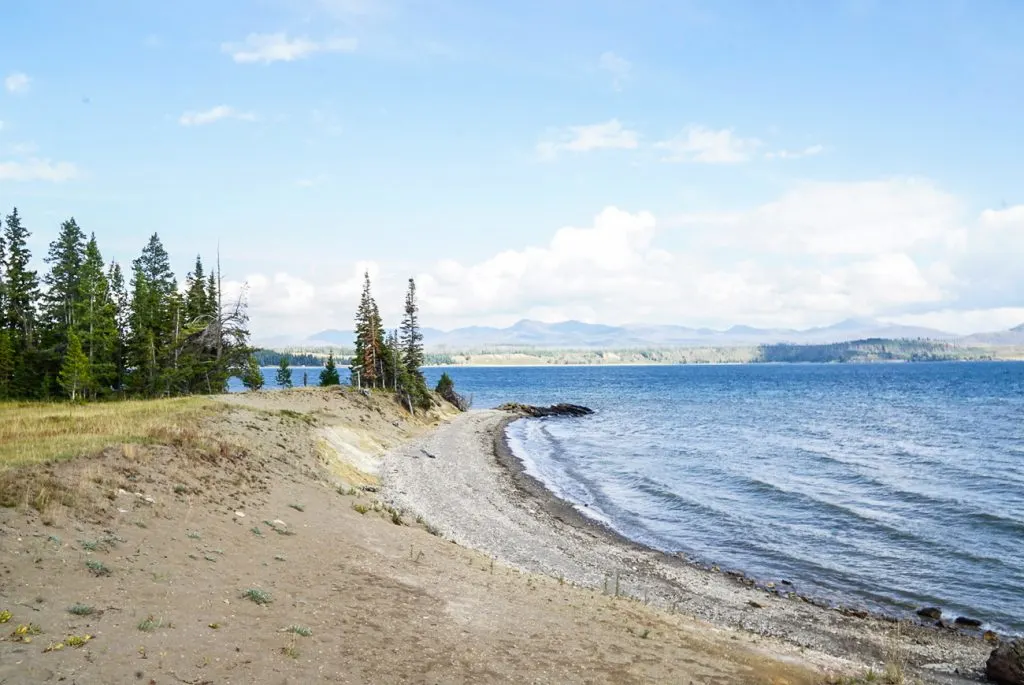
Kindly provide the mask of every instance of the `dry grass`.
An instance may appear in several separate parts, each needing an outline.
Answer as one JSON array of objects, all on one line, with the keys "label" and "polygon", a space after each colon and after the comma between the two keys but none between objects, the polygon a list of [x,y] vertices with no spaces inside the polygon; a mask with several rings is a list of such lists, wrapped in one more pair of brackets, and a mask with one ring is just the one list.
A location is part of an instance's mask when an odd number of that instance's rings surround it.
[{"label": "dry grass", "polygon": [[[44,514],[44,522],[53,523],[94,495],[97,485],[104,484],[111,477],[96,460],[70,461],[75,458],[93,456],[111,447],[119,448],[126,459],[132,460],[144,451],[143,445],[158,445],[202,447],[214,453],[224,445],[206,444],[199,427],[203,418],[223,409],[222,405],[208,398],[177,398],[82,404],[58,403],[0,403],[0,507],[30,507]],[[74,474],[67,470],[73,465]]]},{"label": "dry grass", "polygon": [[216,410],[216,403],[206,398],[176,398],[163,400],[140,400],[86,404],[54,403],[0,403],[0,471],[95,453],[105,447],[118,444],[147,444],[161,441],[167,434],[196,424],[202,416]]}]

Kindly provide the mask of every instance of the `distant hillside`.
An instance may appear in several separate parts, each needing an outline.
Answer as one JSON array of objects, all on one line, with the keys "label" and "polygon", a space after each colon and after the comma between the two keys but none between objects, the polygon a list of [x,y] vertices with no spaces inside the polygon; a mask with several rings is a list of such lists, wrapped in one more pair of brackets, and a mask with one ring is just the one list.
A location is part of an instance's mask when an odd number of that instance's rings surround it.
[{"label": "distant hillside", "polygon": [[[961,336],[931,328],[892,324],[865,318],[853,318],[828,326],[805,329],[760,328],[738,325],[723,331],[674,325],[645,324],[613,326],[572,321],[553,323],[525,320],[504,328],[475,326],[446,331],[429,328],[422,329],[427,350],[440,354],[480,351],[507,352],[514,349],[557,350],[633,350],[642,349],[750,347],[777,344],[822,345],[875,339],[894,340],[925,340],[954,343],[963,346],[1024,346],[1024,324],[1006,331]],[[262,347],[276,349],[300,348],[304,349],[351,348],[354,336],[350,330],[327,329],[304,338],[278,337],[257,341]]]}]

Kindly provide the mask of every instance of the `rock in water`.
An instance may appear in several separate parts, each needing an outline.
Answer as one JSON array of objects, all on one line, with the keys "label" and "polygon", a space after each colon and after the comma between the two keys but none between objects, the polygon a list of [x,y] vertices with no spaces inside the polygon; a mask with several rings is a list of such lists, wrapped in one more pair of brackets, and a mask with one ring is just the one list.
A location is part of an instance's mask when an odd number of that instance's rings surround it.
[{"label": "rock in water", "polygon": [[920,616],[928,619],[939,620],[942,616],[942,612],[940,608],[936,607],[925,607],[920,609],[916,613]]},{"label": "rock in water", "polygon": [[1024,639],[1018,639],[1011,642],[1005,643],[993,650],[986,664],[986,677],[999,685],[1024,685]]},{"label": "rock in water", "polygon": [[548,407],[539,407],[517,403],[507,403],[498,407],[499,410],[522,414],[531,417],[568,416],[579,417],[589,415],[594,413],[592,409],[578,405],[563,403],[552,405]]},{"label": "rock in water", "polygon": [[960,616],[955,619],[954,623],[959,626],[963,627],[976,628],[981,626],[982,622],[976,619]]}]

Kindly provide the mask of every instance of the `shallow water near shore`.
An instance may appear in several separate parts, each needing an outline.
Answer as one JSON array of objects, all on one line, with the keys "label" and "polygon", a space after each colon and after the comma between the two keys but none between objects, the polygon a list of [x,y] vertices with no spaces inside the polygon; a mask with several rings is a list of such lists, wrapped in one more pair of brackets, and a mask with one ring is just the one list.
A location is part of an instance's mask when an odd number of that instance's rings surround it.
[{"label": "shallow water near shore", "polygon": [[[941,605],[947,616],[968,615],[1001,632],[1024,632],[1024,363],[923,363],[919,364],[444,368],[479,409],[511,400],[539,404],[569,401],[592,406],[598,413],[582,419],[519,420],[508,427],[509,443],[531,473],[557,494],[629,538],[661,550],[686,554],[764,580],[789,581],[802,593],[889,613]],[[433,383],[443,369],[426,369]]]}]

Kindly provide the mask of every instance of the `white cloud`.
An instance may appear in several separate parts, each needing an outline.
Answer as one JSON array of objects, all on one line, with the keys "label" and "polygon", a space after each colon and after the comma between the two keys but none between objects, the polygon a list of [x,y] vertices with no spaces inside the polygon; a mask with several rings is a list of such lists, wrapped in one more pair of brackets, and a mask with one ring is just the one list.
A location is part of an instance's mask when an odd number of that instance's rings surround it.
[{"label": "white cloud", "polygon": [[611,51],[605,51],[599,58],[598,64],[600,68],[609,74],[612,78],[612,85],[615,90],[621,90],[622,86],[628,80],[631,71],[632,65],[629,61],[617,54]]},{"label": "white cloud", "polygon": [[5,78],[4,83],[6,90],[11,93],[26,93],[29,88],[31,80],[29,76],[21,72],[13,72]]},{"label": "white cloud", "polygon": [[223,53],[230,54],[236,63],[260,63],[268,64],[279,61],[289,62],[302,59],[321,52],[354,52],[357,48],[357,41],[353,38],[334,38],[323,41],[316,41],[303,37],[289,38],[285,32],[269,34],[249,34],[243,43],[224,43],[221,47]]},{"label": "white cloud", "polygon": [[537,152],[540,157],[547,160],[554,159],[561,152],[585,152],[603,149],[636,149],[640,143],[637,132],[626,128],[616,118],[606,122],[591,125],[571,126],[556,134],[550,139],[542,141],[537,145]]},{"label": "white cloud", "polygon": [[220,120],[229,119],[233,119],[245,121],[256,121],[256,116],[250,112],[240,112],[232,107],[225,105],[219,105],[208,110],[195,112],[195,111],[184,112],[179,118],[179,124],[183,126],[197,126],[210,124]]},{"label": "white cloud", "polygon": [[882,181],[839,183],[808,182],[798,185],[778,199],[745,212],[721,212],[678,216],[674,222],[698,231],[699,240],[707,246],[738,249],[752,249],[766,254],[866,255],[907,250],[925,243],[937,245],[955,237],[961,225],[960,204],[956,198],[921,179],[893,179]]},{"label": "white cloud", "polygon": [[668,151],[665,161],[678,162],[696,162],[716,164],[736,163],[748,161],[762,144],[757,138],[742,138],[736,135],[732,129],[716,130],[697,125],[688,126],[679,136],[656,143],[654,147]]},{"label": "white cloud", "polygon": [[47,159],[39,159],[34,158],[23,161],[12,161],[0,162],[0,181],[42,181],[59,182],[76,179],[80,176],[80,172],[74,164],[67,162],[52,162]]},{"label": "white cloud", "polygon": [[[892,179],[854,183],[805,183],[773,201],[744,210],[658,219],[650,213],[607,207],[585,225],[561,227],[544,240],[474,261],[446,259],[414,268],[373,264],[374,289],[389,326],[398,319],[405,278],[416,270],[424,325],[441,328],[475,324],[506,325],[525,317],[551,321],[571,318],[615,324],[631,322],[668,323],[724,328],[736,324],[803,327],[829,324],[851,316],[868,316],[962,332],[1003,329],[1024,322],[1024,285],[1019,276],[1019,255],[1024,253],[1024,205],[967,216],[959,200],[921,179]],[[325,327],[346,328],[354,310],[365,265],[356,264],[341,278],[289,275],[310,287],[280,277],[268,278],[253,289],[254,323],[267,315],[277,331],[309,332]]]},{"label": "white cloud", "polygon": [[786,150],[770,151],[765,154],[766,159],[795,159],[819,155],[824,151],[824,146],[817,144],[798,150]]}]

